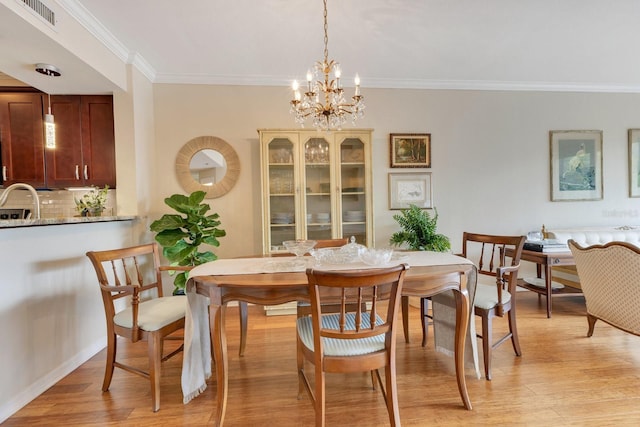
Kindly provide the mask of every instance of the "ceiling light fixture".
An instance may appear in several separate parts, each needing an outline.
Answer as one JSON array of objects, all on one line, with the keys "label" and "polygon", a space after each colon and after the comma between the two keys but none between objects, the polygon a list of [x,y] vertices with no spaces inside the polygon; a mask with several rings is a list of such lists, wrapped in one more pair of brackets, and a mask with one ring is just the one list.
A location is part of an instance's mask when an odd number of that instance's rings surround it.
[{"label": "ceiling light fixture", "polygon": [[[49,149],[53,149],[56,147],[55,128],[54,117],[51,113],[51,109],[50,94],[48,94],[48,113],[44,115],[45,137],[45,147]],[[39,63],[35,65],[35,71],[42,74],[52,77],[57,77],[61,75],[60,69],[50,64]]]},{"label": "ceiling light fixture", "polygon": [[51,113],[50,95],[48,95],[48,114],[44,114],[45,136],[45,147],[53,150],[56,146],[55,125],[54,121],[54,117]]},{"label": "ceiling light fixture", "polygon": [[49,64],[39,63],[35,65],[35,70],[39,73],[49,76],[57,77],[61,75],[61,74],[60,70],[56,67]]},{"label": "ceiling light fixture", "polygon": [[303,95],[300,93],[298,80],[294,81],[292,86],[295,97],[290,101],[291,107],[290,112],[295,115],[295,120],[303,126],[306,119],[311,118],[314,126],[319,130],[340,129],[350,116],[354,125],[357,119],[363,117],[365,106],[363,102],[363,97],[360,93],[360,80],[358,75],[355,76],[355,93],[352,97],[352,102],[347,102],[344,97],[344,91],[340,83],[341,70],[337,62],[328,59],[328,34],[327,11],[327,0],[323,0],[324,6],[324,60],[316,62],[313,73],[309,70],[306,75],[307,81],[307,88]]}]

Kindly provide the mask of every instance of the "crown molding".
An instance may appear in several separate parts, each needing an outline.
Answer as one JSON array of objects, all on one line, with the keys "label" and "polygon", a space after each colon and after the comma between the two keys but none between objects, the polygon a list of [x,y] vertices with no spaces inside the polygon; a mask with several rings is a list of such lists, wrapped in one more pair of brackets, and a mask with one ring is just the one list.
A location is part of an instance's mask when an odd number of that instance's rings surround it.
[{"label": "crown molding", "polygon": [[91,34],[95,37],[118,58],[125,64],[132,64],[152,82],[154,81],[156,73],[153,67],[138,53],[132,52],[80,3],[76,0],[57,0],[57,3],[61,5],[65,11]]}]

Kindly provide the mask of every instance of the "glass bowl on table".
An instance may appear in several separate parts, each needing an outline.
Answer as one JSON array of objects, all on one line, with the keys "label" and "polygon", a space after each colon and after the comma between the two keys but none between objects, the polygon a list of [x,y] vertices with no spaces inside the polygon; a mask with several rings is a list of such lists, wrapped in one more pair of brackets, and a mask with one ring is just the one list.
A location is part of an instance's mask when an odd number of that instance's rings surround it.
[{"label": "glass bowl on table", "polygon": [[360,260],[366,264],[370,266],[384,266],[388,265],[391,261],[393,254],[393,249],[381,249],[367,248],[360,252]]},{"label": "glass bowl on table", "polygon": [[306,266],[306,260],[303,259],[303,256],[313,249],[317,242],[314,240],[308,240],[299,239],[295,240],[289,240],[283,241],[283,244],[287,251],[288,251],[296,256],[295,260],[291,261],[297,266]]}]

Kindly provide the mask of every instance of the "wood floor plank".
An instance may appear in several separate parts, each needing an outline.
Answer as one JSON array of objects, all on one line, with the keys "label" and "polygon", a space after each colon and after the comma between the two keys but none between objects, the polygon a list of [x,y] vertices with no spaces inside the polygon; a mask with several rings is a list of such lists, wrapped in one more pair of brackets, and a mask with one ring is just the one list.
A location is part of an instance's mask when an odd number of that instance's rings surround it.
[{"label": "wood floor plank", "polygon": [[[579,296],[554,298],[552,318],[547,319],[544,302],[531,292],[519,292],[517,317],[523,357],[515,357],[510,344],[506,343],[494,351],[493,381],[477,380],[471,370],[467,370],[467,385],[474,408],[471,412],[464,409],[458,393],[452,358],[434,351],[432,341],[425,349],[420,346],[419,310],[411,308],[411,343],[405,345],[403,337],[398,337],[398,384],[401,419],[404,426],[449,426],[470,425],[493,426],[640,426],[640,337],[629,335],[598,321],[593,338],[586,338],[587,326],[583,299]],[[116,369],[109,393],[101,392],[105,353],[102,351],[8,419],[2,426],[41,426],[62,425],[101,426],[211,426],[215,408],[215,383],[212,378],[203,394],[184,406],[180,386],[181,355],[163,364],[160,411],[153,414],[148,381]],[[247,347],[244,358],[238,356],[239,330],[235,308],[229,308],[228,335],[230,379],[226,426],[253,426],[274,425],[280,427],[313,425],[313,410],[307,397],[298,400],[295,354],[295,316],[265,317],[259,307],[251,307]],[[364,374],[342,375],[327,376],[327,425],[373,426],[388,425],[387,413],[380,393],[372,390],[369,376]],[[122,341],[118,344],[129,363],[144,368],[146,364],[145,344],[133,344]],[[506,329],[506,319],[496,319],[495,336]]]}]

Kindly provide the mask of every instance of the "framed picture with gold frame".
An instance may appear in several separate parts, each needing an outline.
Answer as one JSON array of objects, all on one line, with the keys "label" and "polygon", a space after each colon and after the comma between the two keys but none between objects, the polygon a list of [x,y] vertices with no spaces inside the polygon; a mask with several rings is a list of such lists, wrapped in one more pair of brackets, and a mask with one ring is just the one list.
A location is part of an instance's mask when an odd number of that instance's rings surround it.
[{"label": "framed picture with gold frame", "polygon": [[573,131],[550,131],[551,187],[551,201],[574,201],[603,200],[603,181],[602,154],[603,132],[599,130],[575,130]]},{"label": "framed picture with gold frame", "polygon": [[629,178],[629,197],[640,197],[640,129],[629,129],[628,134]]},{"label": "framed picture with gold frame", "polygon": [[407,134],[390,134],[390,168],[431,168],[431,134],[425,134],[409,133]]}]

